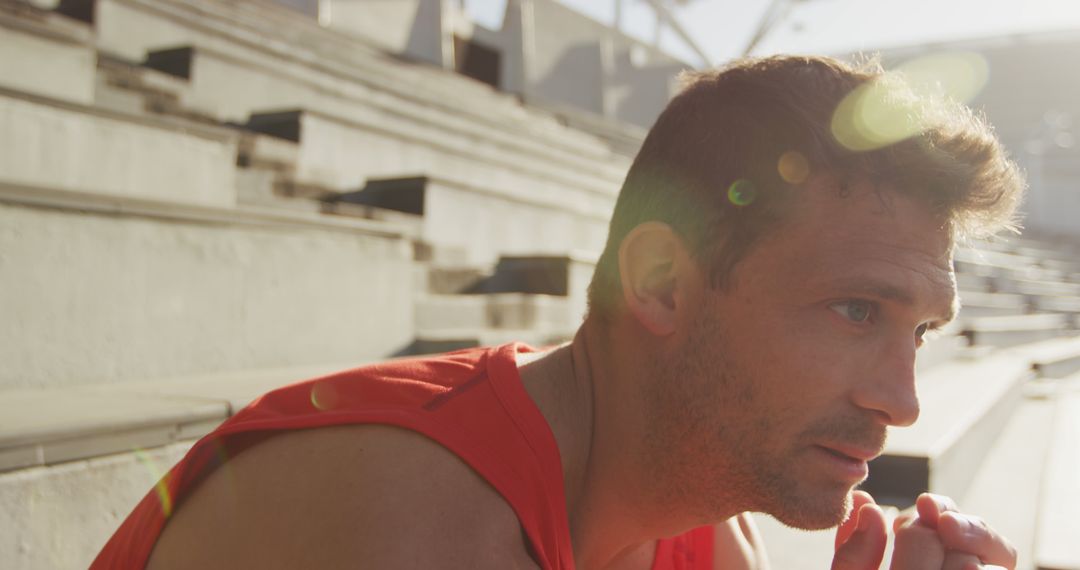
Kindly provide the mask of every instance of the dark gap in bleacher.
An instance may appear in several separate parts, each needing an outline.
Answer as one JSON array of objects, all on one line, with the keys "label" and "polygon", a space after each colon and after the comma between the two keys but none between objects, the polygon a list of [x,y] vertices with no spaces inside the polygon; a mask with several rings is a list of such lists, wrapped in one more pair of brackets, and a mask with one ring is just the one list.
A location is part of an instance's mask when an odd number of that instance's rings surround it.
[{"label": "dark gap in bleacher", "polygon": [[95,8],[96,0],[61,0],[55,9],[56,12],[73,19],[85,22],[89,24],[93,25],[95,21]]},{"label": "dark gap in bleacher", "polygon": [[274,112],[253,113],[245,126],[248,130],[293,142],[300,142],[301,134],[301,121],[303,110],[287,110]]},{"label": "dark gap in bleacher", "polygon": [[500,86],[501,53],[498,49],[487,46],[472,39],[462,37],[454,35],[454,48],[455,68],[458,73],[477,80],[496,88]]},{"label": "dark gap in bleacher", "polygon": [[368,180],[364,188],[358,191],[349,192],[333,195],[324,200],[330,203],[344,203],[371,206],[417,215],[424,216],[425,196],[428,178],[423,176]]},{"label": "dark gap in bleacher", "polygon": [[182,79],[190,80],[194,50],[190,45],[181,47],[152,51],[147,54],[144,66]]}]

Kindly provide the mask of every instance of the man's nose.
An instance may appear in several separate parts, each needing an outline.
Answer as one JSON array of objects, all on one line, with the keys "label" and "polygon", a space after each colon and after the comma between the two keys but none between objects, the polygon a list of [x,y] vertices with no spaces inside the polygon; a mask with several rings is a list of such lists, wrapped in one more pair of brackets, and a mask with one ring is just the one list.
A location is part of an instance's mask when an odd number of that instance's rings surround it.
[{"label": "man's nose", "polygon": [[912,425],[918,417],[920,411],[915,382],[915,356],[916,346],[914,340],[909,338],[907,342],[894,342],[881,355],[876,365],[858,385],[853,396],[854,403],[861,408],[873,411],[882,418],[883,424],[902,427]]}]

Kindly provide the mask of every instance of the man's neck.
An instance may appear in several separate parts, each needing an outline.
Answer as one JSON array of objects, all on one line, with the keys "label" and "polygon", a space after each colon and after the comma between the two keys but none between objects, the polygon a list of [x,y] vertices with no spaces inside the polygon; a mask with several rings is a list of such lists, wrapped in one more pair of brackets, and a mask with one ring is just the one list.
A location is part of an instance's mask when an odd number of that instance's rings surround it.
[{"label": "man's neck", "polygon": [[640,501],[625,501],[641,483],[633,479],[640,474],[627,467],[625,459],[633,456],[634,450],[625,448],[638,438],[628,437],[634,430],[633,424],[615,416],[628,396],[625,392],[606,389],[612,386],[619,368],[610,362],[611,352],[602,333],[592,323],[585,323],[570,344],[535,357],[526,355],[518,361],[524,385],[550,426],[556,440],[562,461],[566,506],[577,565],[583,568],[648,568],[651,563],[655,534],[641,525],[641,521],[652,519],[635,510],[641,507]]}]

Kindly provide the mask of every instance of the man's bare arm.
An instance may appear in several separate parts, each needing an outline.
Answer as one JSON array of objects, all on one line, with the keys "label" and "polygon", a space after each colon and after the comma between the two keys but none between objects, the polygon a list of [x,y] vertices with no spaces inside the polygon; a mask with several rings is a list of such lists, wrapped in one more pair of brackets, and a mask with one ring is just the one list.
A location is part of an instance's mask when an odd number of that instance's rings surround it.
[{"label": "man's bare arm", "polygon": [[367,425],[304,430],[279,434],[247,451],[213,472],[176,511],[158,542],[147,567],[153,570],[239,568],[333,568],[356,567],[390,568],[457,567],[466,568],[535,568],[515,514],[496,491],[452,453],[420,434],[392,427]]}]

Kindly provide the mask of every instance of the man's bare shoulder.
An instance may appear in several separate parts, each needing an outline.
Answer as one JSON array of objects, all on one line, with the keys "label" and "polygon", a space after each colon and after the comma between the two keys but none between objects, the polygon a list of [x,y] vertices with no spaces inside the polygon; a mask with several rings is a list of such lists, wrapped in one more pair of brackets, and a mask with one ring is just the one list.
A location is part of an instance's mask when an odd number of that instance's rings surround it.
[{"label": "man's bare shoulder", "polygon": [[423,567],[533,568],[516,515],[497,492],[454,454],[420,434],[390,426],[360,425],[295,431],[279,434],[244,452],[212,473],[185,501],[170,520],[152,554],[148,569],[261,567],[265,568],[340,567],[416,568]]}]

